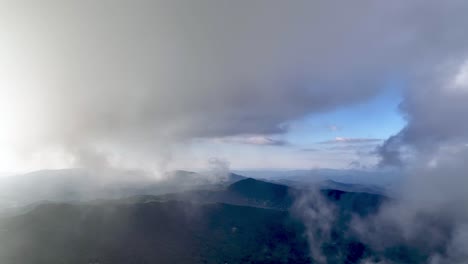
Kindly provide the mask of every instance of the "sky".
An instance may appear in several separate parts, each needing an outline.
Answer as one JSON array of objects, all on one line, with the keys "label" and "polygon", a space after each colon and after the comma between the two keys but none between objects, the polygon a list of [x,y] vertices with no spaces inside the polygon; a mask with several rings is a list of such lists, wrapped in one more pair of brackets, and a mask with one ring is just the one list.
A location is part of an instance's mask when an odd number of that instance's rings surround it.
[{"label": "sky", "polygon": [[[398,133],[404,126],[405,122],[398,108],[402,100],[401,94],[402,84],[390,81],[382,92],[362,102],[320,113],[315,113],[287,122],[288,129],[284,134],[268,136],[244,136],[228,139],[203,140],[191,149],[198,155],[200,164],[210,156],[227,161],[233,169],[306,169],[324,168],[345,169],[370,169],[378,163],[378,157],[374,150],[386,139]],[[195,163],[194,168],[201,169]]]},{"label": "sky", "polygon": [[465,33],[467,3],[463,1],[360,1],[343,3],[336,1],[182,1],[63,1],[47,0],[40,3],[33,1],[1,1],[3,7],[0,12],[0,171],[19,172],[54,168],[97,167],[141,168],[161,172],[178,168],[201,169],[211,166],[217,160],[235,169],[353,168],[362,169],[403,166],[416,159],[423,159],[429,164],[436,164],[441,157],[464,149],[468,141],[468,125],[463,121],[468,108],[468,38]]}]

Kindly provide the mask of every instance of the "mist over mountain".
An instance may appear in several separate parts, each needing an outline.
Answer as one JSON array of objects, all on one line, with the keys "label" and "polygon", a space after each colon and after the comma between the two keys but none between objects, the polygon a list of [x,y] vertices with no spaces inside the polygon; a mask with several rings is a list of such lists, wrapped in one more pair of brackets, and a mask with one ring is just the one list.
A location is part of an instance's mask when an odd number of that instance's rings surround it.
[{"label": "mist over mountain", "polygon": [[[358,185],[329,181],[316,185],[286,185],[249,178],[233,174],[216,182],[194,172],[177,171],[170,174],[179,181],[183,179],[190,188],[180,188],[172,191],[168,186],[169,178],[143,188],[140,182],[132,188],[120,190],[119,196],[111,192],[74,200],[69,196],[55,196],[55,200],[41,201],[25,206],[17,206],[0,214],[1,251],[0,256],[1,263],[154,263],[217,263],[221,262],[246,263],[429,263],[436,250],[411,241],[394,240],[384,247],[376,246],[372,233],[376,235],[387,229],[396,231],[397,227],[391,218],[381,219],[390,209],[400,207],[400,201],[371,191],[373,186]],[[50,171],[35,173],[27,177],[34,177],[46,173],[52,173],[49,184],[59,175],[72,171]],[[166,192],[159,192],[158,183]],[[83,170],[71,170],[76,173],[83,173]],[[84,185],[76,185],[78,191]],[[439,232],[451,232],[446,229]]]},{"label": "mist over mountain", "polygon": [[187,171],[172,171],[159,178],[152,174],[144,171],[112,170],[103,170],[99,171],[84,169],[67,169],[63,170],[46,170],[0,178],[0,209],[15,207],[39,201],[64,202],[71,201],[88,201],[98,199],[109,199],[126,197],[139,194],[151,194],[156,195],[198,189],[214,188],[218,186],[222,186],[242,179],[245,177],[232,173],[228,173],[224,175],[203,174]]},{"label": "mist over mountain", "polygon": [[[403,243],[384,250],[377,250],[360,236],[350,224],[357,219],[368,219],[376,215],[385,203],[391,204],[392,200],[381,195],[362,192],[349,192],[332,189],[298,189],[283,185],[246,178],[224,186],[210,185],[203,188],[167,194],[130,196],[125,198],[67,202],[44,202],[27,207],[15,214],[3,215],[0,221],[2,236],[10,239],[2,240],[1,263],[59,263],[63,261],[70,263],[94,262],[105,263],[153,262],[206,263],[232,262],[237,263],[306,263],[325,260],[329,263],[360,263],[366,259],[392,261],[396,263],[426,263],[429,253]],[[309,210],[317,213],[317,224],[310,220]],[[177,177],[190,177],[190,172],[178,173]]]},{"label": "mist over mountain", "polygon": [[[44,203],[18,215],[1,218],[0,222],[2,237],[8,237],[8,240],[2,240],[2,248],[0,252],[1,263],[59,263],[64,261],[68,263],[96,262],[103,263],[127,263],[146,262],[211,263],[227,262],[242,263],[309,263],[311,259],[307,239],[303,236],[305,227],[290,209],[293,204],[298,191],[285,186],[256,180],[249,178],[236,182],[220,190],[186,192],[177,194],[156,196],[152,195],[138,196],[115,200],[100,200],[82,203]],[[335,205],[343,215],[353,212],[364,215],[376,211],[383,197],[329,190],[323,190],[320,195]],[[365,246],[356,241],[340,241],[339,249],[344,250],[338,261],[356,263],[366,251]],[[360,252],[346,251],[348,247],[357,247]],[[347,227],[342,229],[336,232],[347,232]],[[340,224],[350,221],[343,218]]]}]

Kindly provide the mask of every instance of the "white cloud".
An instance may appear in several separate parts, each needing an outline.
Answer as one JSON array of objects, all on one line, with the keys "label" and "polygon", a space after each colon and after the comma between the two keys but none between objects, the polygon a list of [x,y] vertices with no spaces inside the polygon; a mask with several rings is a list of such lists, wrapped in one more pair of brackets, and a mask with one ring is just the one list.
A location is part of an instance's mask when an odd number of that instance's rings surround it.
[{"label": "white cloud", "polygon": [[455,89],[455,90],[464,92],[468,92],[468,60],[461,65],[460,65],[459,69],[454,78],[453,81],[452,85],[449,86],[449,88]]}]

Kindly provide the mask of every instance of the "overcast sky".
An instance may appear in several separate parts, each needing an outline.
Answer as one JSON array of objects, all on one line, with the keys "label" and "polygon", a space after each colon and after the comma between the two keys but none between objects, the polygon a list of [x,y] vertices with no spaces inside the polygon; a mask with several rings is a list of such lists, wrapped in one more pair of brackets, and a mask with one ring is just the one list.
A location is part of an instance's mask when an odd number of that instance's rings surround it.
[{"label": "overcast sky", "polygon": [[468,143],[468,35],[466,31],[468,2],[455,0],[443,1],[223,1],[61,1],[0,1],[0,171],[25,171],[50,168],[106,166],[163,170],[178,168],[205,168],[212,158],[226,160],[232,168],[361,168],[403,166],[423,153],[428,162],[436,163],[439,156],[465,149]]}]

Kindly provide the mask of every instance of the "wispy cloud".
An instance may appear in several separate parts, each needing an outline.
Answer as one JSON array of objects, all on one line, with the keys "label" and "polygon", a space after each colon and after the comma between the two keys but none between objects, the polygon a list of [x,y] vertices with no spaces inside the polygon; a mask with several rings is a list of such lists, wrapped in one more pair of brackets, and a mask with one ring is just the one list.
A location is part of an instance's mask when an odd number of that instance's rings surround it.
[{"label": "wispy cloud", "polygon": [[327,125],[326,128],[330,131],[335,132],[340,130],[342,128],[336,125]]},{"label": "wispy cloud", "polygon": [[320,144],[347,144],[366,143],[378,142],[382,141],[382,139],[374,138],[357,138],[337,137],[333,138],[335,139],[318,142]]},{"label": "wispy cloud", "polygon": [[375,150],[376,147],[379,146],[380,141],[376,141],[376,142],[363,143],[351,144],[332,144],[323,149],[326,149],[324,150],[339,151],[347,151],[364,150],[366,149],[371,150]]},{"label": "wispy cloud", "polygon": [[301,151],[308,152],[315,152],[320,151],[320,149],[314,148],[304,148],[300,149]]},{"label": "wispy cloud", "polygon": [[284,146],[290,144],[286,140],[273,138],[268,136],[260,135],[255,135],[253,136],[244,136],[226,137],[219,139],[218,140],[225,143],[244,144],[248,145],[267,146]]}]

